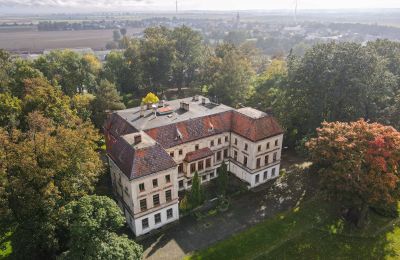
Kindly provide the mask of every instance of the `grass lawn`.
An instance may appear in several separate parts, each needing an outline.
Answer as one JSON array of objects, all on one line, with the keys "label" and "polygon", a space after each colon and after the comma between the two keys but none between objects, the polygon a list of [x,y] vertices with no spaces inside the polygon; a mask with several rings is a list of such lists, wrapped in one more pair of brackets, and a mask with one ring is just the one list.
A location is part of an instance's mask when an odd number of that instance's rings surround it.
[{"label": "grass lawn", "polygon": [[345,227],[342,221],[334,219],[330,207],[323,202],[314,199],[305,203],[300,207],[265,221],[247,230],[204,250],[187,257],[189,259],[288,259],[400,259],[400,230],[399,219],[395,220],[379,216],[372,212],[370,216],[370,224],[363,230]]}]

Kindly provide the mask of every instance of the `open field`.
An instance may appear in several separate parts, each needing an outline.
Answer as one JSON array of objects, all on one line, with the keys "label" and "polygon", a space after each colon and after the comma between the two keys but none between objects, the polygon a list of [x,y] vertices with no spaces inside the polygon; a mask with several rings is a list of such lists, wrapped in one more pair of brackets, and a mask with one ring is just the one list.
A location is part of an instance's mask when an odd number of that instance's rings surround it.
[{"label": "open field", "polygon": [[[62,48],[67,48],[90,47],[97,50],[105,48],[106,43],[112,41],[113,33],[113,29],[108,30],[93,30],[71,31],[33,31],[11,32],[6,32],[0,31],[0,49],[5,49],[9,51],[16,51],[39,52],[45,49]],[[128,28],[128,34],[139,32],[141,29],[136,29]]]}]

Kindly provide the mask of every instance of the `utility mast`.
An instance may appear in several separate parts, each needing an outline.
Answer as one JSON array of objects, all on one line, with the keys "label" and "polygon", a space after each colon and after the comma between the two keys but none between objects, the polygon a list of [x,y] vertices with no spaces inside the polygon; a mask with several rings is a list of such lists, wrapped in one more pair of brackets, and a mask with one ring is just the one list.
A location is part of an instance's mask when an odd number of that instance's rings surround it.
[{"label": "utility mast", "polygon": [[176,13],[178,13],[178,0],[176,0]]}]

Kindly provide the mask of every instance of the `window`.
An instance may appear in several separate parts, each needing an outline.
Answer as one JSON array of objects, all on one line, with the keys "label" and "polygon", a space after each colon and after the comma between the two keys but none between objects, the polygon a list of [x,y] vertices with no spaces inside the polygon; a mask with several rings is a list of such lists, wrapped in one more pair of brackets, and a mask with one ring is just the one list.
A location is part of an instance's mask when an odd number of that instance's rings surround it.
[{"label": "window", "polygon": [[199,145],[197,143],[195,146],[195,150],[199,150]]},{"label": "window", "polygon": [[199,161],[198,164],[198,171],[202,171],[204,168],[204,162],[203,161]]},{"label": "window", "polygon": [[153,188],[159,187],[158,186],[158,179],[154,179],[152,180]]},{"label": "window", "polygon": [[258,173],[255,177],[255,183],[259,183],[259,175]]},{"label": "window", "polygon": [[261,158],[257,158],[256,163],[256,168],[260,168],[261,166]]},{"label": "window", "polygon": [[243,162],[244,166],[247,166],[247,158],[245,155],[244,158]]},{"label": "window", "polygon": [[140,183],[142,184],[139,184],[139,188],[140,192],[141,192],[145,191],[145,187],[144,183]]},{"label": "window", "polygon": [[166,175],[165,178],[166,183],[170,183],[171,182],[170,175]]},{"label": "window", "polygon": [[276,151],[273,155],[273,161],[275,162],[277,159],[277,155]]},{"label": "window", "polygon": [[179,155],[182,155],[183,154],[183,150],[181,148],[179,151]]},{"label": "window", "polygon": [[184,187],[184,183],[183,180],[180,180],[179,183],[179,188],[183,188]]},{"label": "window", "polygon": [[278,140],[279,139],[275,140],[275,146],[278,146]]},{"label": "window", "polygon": [[160,203],[159,194],[155,194],[157,195],[153,195],[153,206],[155,207],[160,205]]},{"label": "window", "polygon": [[224,158],[226,158],[228,157],[228,149],[224,149],[224,156],[223,154]]},{"label": "window", "polygon": [[183,172],[183,163],[182,163],[178,165],[178,172],[181,173]]},{"label": "window", "polygon": [[218,151],[217,154],[217,161],[219,161],[223,158],[221,158],[221,153],[222,155],[221,151]]},{"label": "window", "polygon": [[268,165],[269,161],[269,155],[266,155],[264,159],[265,166],[266,165]]},{"label": "window", "polygon": [[262,151],[261,150],[261,145],[258,145],[258,152]]},{"label": "window", "polygon": [[147,203],[146,199],[142,199],[141,201],[140,199],[140,205],[141,211],[143,211],[147,210]]},{"label": "window", "polygon": [[263,174],[263,178],[265,181],[268,177],[268,171],[265,171]]},{"label": "window", "polygon": [[146,219],[142,219],[142,229],[145,229],[149,227],[149,223],[148,218],[144,218]]},{"label": "window", "polygon": [[272,170],[271,177],[275,177],[275,173],[276,169],[274,168],[272,168]]},{"label": "window", "polygon": [[170,152],[170,156],[173,157],[174,157],[174,152],[172,152],[174,151]]},{"label": "window", "polygon": [[206,161],[206,168],[210,168],[211,166],[211,158],[207,158]]},{"label": "window", "polygon": [[187,182],[187,186],[191,186],[192,184],[192,180],[190,180]]},{"label": "window", "polygon": [[210,145],[212,148],[214,145],[214,140],[211,140]]},{"label": "window", "polygon": [[214,178],[215,177],[215,173],[213,172],[210,174],[210,178]]},{"label": "window", "polygon": [[229,140],[228,136],[225,136],[225,142],[228,142]]},{"label": "window", "polygon": [[268,142],[266,146],[266,149],[269,149],[270,147],[270,143]]},{"label": "window", "polygon": [[236,151],[234,151],[234,160],[236,160],[237,162],[238,152]]},{"label": "window", "polygon": [[248,149],[248,145],[249,144],[245,143],[244,150],[247,151]]},{"label": "window", "polygon": [[234,144],[237,145],[238,143],[237,138],[235,138],[235,140]]},{"label": "window", "polygon": [[203,175],[202,177],[202,181],[206,181],[207,179],[207,175]]},{"label": "window", "polygon": [[173,217],[173,209],[168,209],[167,212],[167,219],[169,219]]},{"label": "window", "polygon": [[157,224],[161,223],[161,215],[162,214],[158,213],[154,215],[155,224]]},{"label": "window", "polygon": [[197,164],[193,163],[191,164],[190,165],[190,172],[193,173],[196,171],[196,165]]},{"label": "window", "polygon": [[222,143],[221,138],[218,138],[218,144],[221,144]]},{"label": "window", "polygon": [[167,190],[165,193],[167,203],[168,202],[172,201],[172,194],[171,190]]}]

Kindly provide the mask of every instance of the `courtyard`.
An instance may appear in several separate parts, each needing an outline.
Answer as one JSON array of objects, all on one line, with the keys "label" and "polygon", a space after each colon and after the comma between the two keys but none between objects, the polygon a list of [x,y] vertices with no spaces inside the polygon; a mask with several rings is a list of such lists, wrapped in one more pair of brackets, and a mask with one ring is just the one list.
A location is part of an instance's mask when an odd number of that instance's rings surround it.
[{"label": "courtyard", "polygon": [[303,163],[301,159],[294,157],[290,154],[285,154],[282,163],[283,175],[278,178],[258,187],[254,190],[247,191],[231,198],[230,208],[225,212],[211,214],[207,214],[203,217],[198,217],[198,214],[191,214],[180,219],[178,223],[157,234],[140,241],[145,250],[144,259],[181,259],[186,255],[208,247],[235,234],[247,229],[266,219],[271,218],[279,213],[284,212],[295,207],[299,203],[307,198],[310,189],[313,185],[310,184],[311,178],[309,178],[307,168],[309,164]]}]

